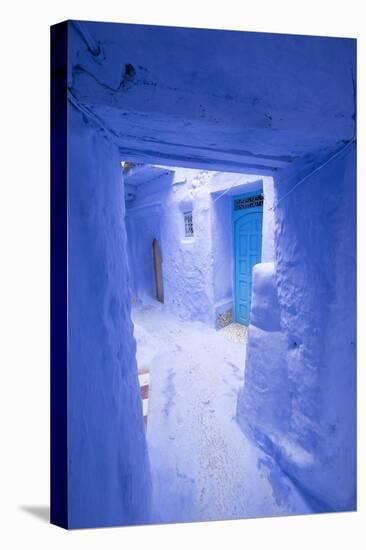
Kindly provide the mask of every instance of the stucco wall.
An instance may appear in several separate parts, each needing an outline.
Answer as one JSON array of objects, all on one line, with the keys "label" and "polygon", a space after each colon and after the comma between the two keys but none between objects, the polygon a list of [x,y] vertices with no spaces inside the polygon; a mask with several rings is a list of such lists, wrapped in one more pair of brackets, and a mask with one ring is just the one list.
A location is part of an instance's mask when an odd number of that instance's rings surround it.
[{"label": "stucco wall", "polygon": [[130,297],[127,282],[127,262],[123,191],[120,161],[117,150],[103,133],[93,128],[79,112],[70,106],[69,117],[68,187],[68,418],[68,527],[75,528],[149,522],[151,485],[135,357],[135,347],[130,316]]},{"label": "stucco wall", "polygon": [[[267,259],[273,259],[273,213],[269,210],[272,205],[272,178],[232,173],[226,173],[180,168],[169,169],[159,177],[149,181],[136,187],[133,200],[127,200],[126,214],[131,266],[131,286],[134,290],[136,298],[142,300],[146,297],[155,298],[153,270],[152,241],[157,238],[162,249],[165,305],[183,318],[206,322],[212,326],[216,326],[218,314],[229,310],[232,305],[233,265],[232,216],[232,196],[263,189],[265,183],[268,194],[265,205],[270,213],[264,213],[263,239],[269,240],[263,246],[263,253]],[[184,232],[184,212],[193,210],[194,238],[186,239]]]},{"label": "stucco wall", "polygon": [[[200,192],[207,176],[207,172],[177,168],[172,174],[169,170],[159,178],[140,186],[136,189],[135,200],[127,202],[128,235],[132,255],[141,250],[136,262],[130,262],[133,266],[132,278],[135,278],[136,298],[142,300],[146,297],[155,298],[155,292],[151,292],[151,284],[154,284],[152,265],[153,265],[152,244],[153,238],[157,238],[161,248],[163,264],[164,294],[164,304],[183,318],[194,319],[211,322],[212,308],[212,267],[210,227],[207,218],[209,214],[209,194]],[[194,235],[193,239],[186,239],[184,231],[184,212],[193,210]],[[142,276],[141,266],[149,265],[150,279]],[[159,209],[158,220],[153,214]],[[134,227],[135,231],[129,231]]]},{"label": "stucco wall", "polygon": [[[280,170],[300,157],[324,157],[354,135],[355,41],[341,39],[93,23],[83,24],[95,50],[74,23],[68,23],[68,104],[77,104],[90,120],[109,130],[120,152],[71,110],[69,174],[69,396],[69,526],[108,525],[144,521],[148,510],[149,480],[139,400],[129,308],[120,158],[155,163],[168,162],[222,169]],[[337,509],[354,505],[355,384],[354,367],[354,228],[354,158],[334,162],[278,205],[275,211],[277,270],[275,276],[281,331],[253,324],[250,328],[246,385],[242,396],[257,395],[258,417],[251,410],[239,415],[256,441],[276,456],[284,469],[315,499]],[[196,220],[207,240],[185,245],[174,269],[168,271],[166,289],[178,289],[178,303],[168,291],[166,299],[179,310],[184,306],[187,315],[212,318],[206,275],[213,266],[206,246],[212,239],[199,215]],[[273,392],[272,410],[282,411],[275,430],[270,429],[268,390],[275,380],[263,370],[263,349],[269,350],[265,366],[272,364],[277,373],[278,392]],[[280,197],[301,177],[302,166],[274,179]],[[175,216],[170,236],[163,217],[161,238],[174,244],[173,237],[182,230],[181,217]],[[209,203],[203,196],[193,208],[203,212]],[[268,272],[264,286],[271,295],[272,277]],[[265,376],[257,388],[250,376]],[[264,259],[269,262],[274,251],[264,249]],[[162,253],[164,262],[174,253],[173,248]],[[191,258],[199,251],[199,262],[192,268]],[[185,198],[189,202],[197,191],[194,187]],[[257,359],[254,359],[254,334],[257,338]],[[169,194],[175,213],[179,207]],[[132,65],[135,75],[125,70]]]},{"label": "stucco wall", "polygon": [[264,203],[263,208],[263,222],[262,253],[262,262],[273,262],[275,259],[275,246],[274,242],[275,234],[274,201],[274,189],[273,178],[269,177],[265,177],[263,180]]},{"label": "stucco wall", "polygon": [[135,25],[82,22],[84,30],[91,38],[97,51],[94,56],[71,21],[69,28],[73,66],[69,87],[77,101],[89,106],[92,111],[112,131],[119,144],[122,158],[150,163],[173,164],[224,171],[228,168],[237,172],[265,173],[267,167],[281,168],[287,163],[317,151],[328,153],[338,144],[352,136],[354,131],[353,117],[354,111],[352,69],[355,63],[356,40],[324,37]]},{"label": "stucco wall", "polygon": [[212,223],[211,227],[212,243],[212,253],[215,260],[215,267],[213,273],[213,285],[215,306],[224,312],[228,310],[231,306],[233,298],[233,245],[232,212],[232,197],[226,194],[217,200],[214,199],[218,197],[213,196],[211,204],[212,212]]},{"label": "stucco wall", "polygon": [[294,186],[313,167],[302,162],[275,180],[275,190],[279,201],[275,209],[276,271],[273,266],[255,268],[252,324],[249,329],[245,384],[238,402],[238,421],[255,441],[277,459],[283,469],[303,491],[315,510],[339,510],[354,509],[356,505],[355,404],[356,362],[356,312],[355,153],[353,146],[291,191]]}]

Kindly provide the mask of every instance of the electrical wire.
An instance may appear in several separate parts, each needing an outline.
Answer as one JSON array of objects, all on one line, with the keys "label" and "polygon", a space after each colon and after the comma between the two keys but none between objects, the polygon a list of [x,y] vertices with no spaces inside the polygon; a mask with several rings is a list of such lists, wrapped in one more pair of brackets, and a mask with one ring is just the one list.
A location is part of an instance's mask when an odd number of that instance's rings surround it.
[{"label": "electrical wire", "polygon": [[309,178],[323,168],[329,163],[343,153],[348,147],[356,141],[354,136],[343,148],[339,150],[335,153],[323,163],[305,176],[299,181],[284,195],[276,202],[277,203],[268,209],[269,211],[274,210],[275,207],[286,198],[297,188]]}]

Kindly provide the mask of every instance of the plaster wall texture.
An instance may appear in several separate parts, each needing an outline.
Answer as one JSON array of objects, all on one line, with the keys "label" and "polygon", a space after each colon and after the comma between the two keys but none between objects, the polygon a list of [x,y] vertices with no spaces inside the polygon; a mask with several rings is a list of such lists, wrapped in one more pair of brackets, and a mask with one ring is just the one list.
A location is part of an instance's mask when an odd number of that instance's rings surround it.
[{"label": "plaster wall texture", "polygon": [[81,23],[95,50],[84,41],[77,22],[69,22],[71,60],[70,87],[73,97],[109,128],[120,148],[121,158],[154,164],[167,164],[236,172],[261,174],[315,152],[327,155],[353,135],[353,96],[356,41],[349,39],[278,34],[88,22]]},{"label": "plaster wall texture", "polygon": [[285,198],[281,200],[305,174],[311,171],[311,166],[302,163],[274,181],[278,200],[275,210],[276,267],[270,264],[255,267],[252,316],[249,334],[244,387],[239,397],[237,417],[244,430],[263,448],[272,455],[308,498],[315,510],[324,511],[355,509],[356,503],[356,420],[356,317],[356,255],[355,150],[352,144],[347,150],[306,180]]},{"label": "plaster wall texture", "polygon": [[[73,527],[121,524],[144,521],[148,515],[150,486],[129,308],[129,286],[133,282],[133,259],[128,280],[120,159],[126,158],[137,161],[185,165],[263,174],[278,169],[274,180],[275,192],[280,199],[310,167],[305,162],[325,159],[354,135],[356,40],[94,23],[83,23],[88,39],[73,22],[68,22],[69,187],[69,362],[68,369],[69,487],[69,524]],[[254,305],[270,295],[274,318],[280,318],[280,330],[269,330],[258,310],[249,329],[248,357],[245,384],[238,407],[238,418],[258,444],[268,451],[320,509],[347,509],[355,507],[355,158],[349,149],[348,155],[333,161],[275,207],[275,246],[263,251],[263,260],[271,264],[275,252],[276,269],[255,268]],[[161,191],[177,212],[175,195],[192,204],[201,238],[183,245],[179,259],[163,244],[183,235],[182,217],[175,215],[170,226],[164,215],[159,218],[165,270],[170,258],[174,267],[167,272],[166,301],[186,316],[213,322],[210,304],[229,295],[224,272],[209,286],[213,279],[212,248],[224,249],[225,238],[215,240],[206,221],[215,214],[206,195],[199,196],[201,185],[185,190],[177,183],[177,192],[170,187]],[[87,119],[107,131],[109,142],[88,123]],[[243,402],[256,395],[256,408],[245,410]],[[262,344],[272,351],[263,365]],[[271,411],[278,411],[276,425],[271,424]],[[273,295],[273,279],[277,290],[278,312]],[[87,118],[74,114],[74,104]],[[192,256],[200,260],[192,268]],[[179,298],[175,304],[172,288]],[[264,209],[264,217],[274,216]],[[147,198],[136,197],[146,205]]]},{"label": "plaster wall texture", "polygon": [[266,263],[275,261],[275,232],[274,203],[275,191],[272,177],[264,177],[263,180],[264,205],[263,206],[262,249],[262,262]]},{"label": "plaster wall texture", "polygon": [[[232,208],[232,196],[263,189],[264,182],[268,193],[265,206],[269,208],[273,199],[272,178],[241,174],[216,172],[182,168],[168,169],[159,177],[137,187],[132,201],[128,200],[126,213],[131,269],[131,284],[137,300],[155,297],[152,248],[152,239],[157,238],[162,249],[165,306],[183,319],[199,320],[215,327],[218,314],[232,308],[233,268]],[[273,216],[266,214],[264,218],[264,235],[270,242],[263,245],[265,257],[272,257],[274,235]],[[190,238],[185,237],[184,214],[191,210],[193,215],[194,237]]]},{"label": "plaster wall texture", "polygon": [[124,203],[120,161],[117,150],[100,130],[96,129],[72,106],[69,111],[68,229],[68,525],[72,528],[144,523],[149,521],[151,492],[150,475],[138,382],[135,354],[136,349],[130,316],[130,297],[127,282],[126,234],[124,224]]}]

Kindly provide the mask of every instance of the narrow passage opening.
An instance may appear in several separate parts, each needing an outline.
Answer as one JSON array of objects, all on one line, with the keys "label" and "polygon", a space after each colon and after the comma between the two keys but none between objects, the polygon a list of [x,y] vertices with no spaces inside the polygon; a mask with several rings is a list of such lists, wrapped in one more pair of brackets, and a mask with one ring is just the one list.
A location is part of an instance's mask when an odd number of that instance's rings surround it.
[{"label": "narrow passage opening", "polygon": [[125,163],[123,167],[132,310],[142,404],[154,487],[154,521],[187,521],[203,519],[246,517],[257,514],[252,503],[258,500],[256,493],[261,491],[268,502],[267,512],[279,514],[270,484],[262,479],[258,465],[259,459],[266,463],[259,450],[251,445],[236,422],[237,399],[244,382],[247,333],[250,322],[253,267],[266,259],[268,244],[263,242],[264,237],[271,239],[271,221],[263,216],[264,194],[264,177],[184,168]]}]

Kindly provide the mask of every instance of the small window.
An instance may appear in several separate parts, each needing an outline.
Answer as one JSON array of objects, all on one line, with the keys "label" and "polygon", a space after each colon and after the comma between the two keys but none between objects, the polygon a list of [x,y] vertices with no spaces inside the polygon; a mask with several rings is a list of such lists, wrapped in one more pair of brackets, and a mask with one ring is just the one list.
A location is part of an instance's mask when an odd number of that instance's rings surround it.
[{"label": "small window", "polygon": [[185,238],[192,238],[194,235],[193,222],[193,218],[192,211],[189,211],[184,213]]}]

